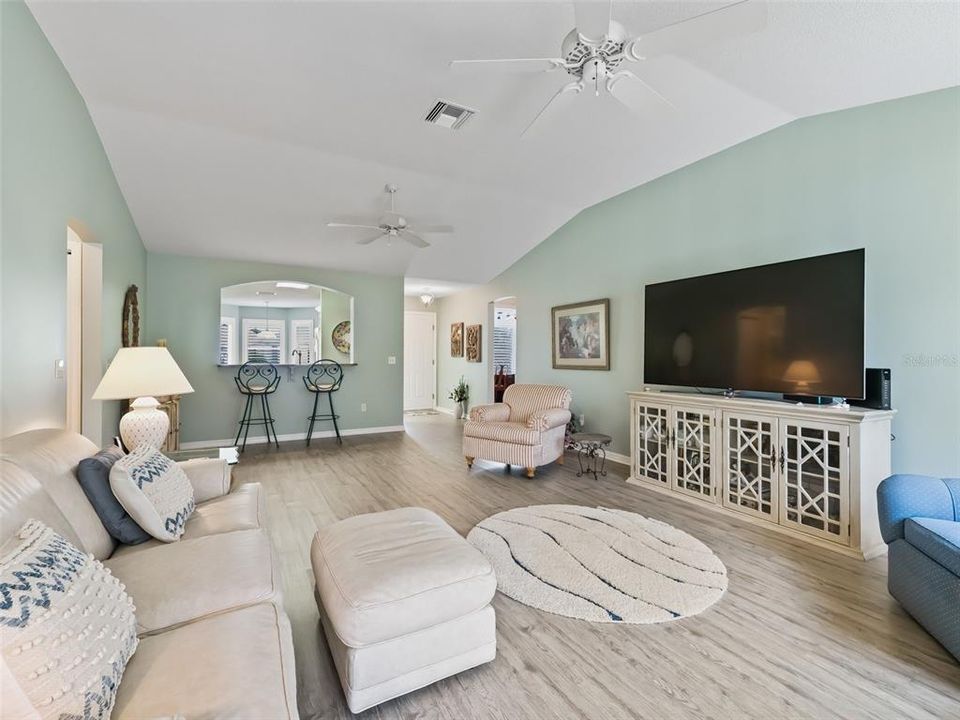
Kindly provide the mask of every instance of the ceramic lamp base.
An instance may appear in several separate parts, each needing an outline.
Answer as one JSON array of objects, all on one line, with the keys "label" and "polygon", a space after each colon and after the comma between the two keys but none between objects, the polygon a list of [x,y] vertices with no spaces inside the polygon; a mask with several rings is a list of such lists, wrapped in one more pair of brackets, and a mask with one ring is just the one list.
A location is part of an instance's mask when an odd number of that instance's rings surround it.
[{"label": "ceramic lamp base", "polygon": [[139,397],[131,405],[131,410],[121,417],[119,428],[121,438],[127,449],[131,451],[142,445],[148,445],[156,449],[161,448],[165,442],[169,431],[169,419],[168,414],[159,409],[159,403],[154,397]]}]

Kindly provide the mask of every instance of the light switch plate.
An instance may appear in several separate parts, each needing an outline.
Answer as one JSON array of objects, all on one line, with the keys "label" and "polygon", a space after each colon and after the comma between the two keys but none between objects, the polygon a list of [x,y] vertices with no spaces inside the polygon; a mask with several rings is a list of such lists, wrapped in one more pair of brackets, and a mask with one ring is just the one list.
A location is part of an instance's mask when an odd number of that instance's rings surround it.
[{"label": "light switch plate", "polygon": [[64,379],[65,375],[65,361],[62,359],[57,359],[55,362],[55,379]]},{"label": "light switch plate", "polygon": [[396,365],[396,356],[388,356],[387,361],[388,365]]}]

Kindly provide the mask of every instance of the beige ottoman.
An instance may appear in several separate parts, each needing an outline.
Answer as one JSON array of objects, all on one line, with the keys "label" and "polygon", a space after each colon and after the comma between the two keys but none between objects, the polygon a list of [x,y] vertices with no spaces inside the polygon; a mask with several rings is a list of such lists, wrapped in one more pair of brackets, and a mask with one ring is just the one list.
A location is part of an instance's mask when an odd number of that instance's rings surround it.
[{"label": "beige ottoman", "polygon": [[497,587],[494,573],[486,558],[435,514],[422,508],[404,508],[390,511],[356,516],[336,523],[317,532],[310,550],[320,616],[350,710],[355,713],[496,658],[495,613],[490,603]]}]

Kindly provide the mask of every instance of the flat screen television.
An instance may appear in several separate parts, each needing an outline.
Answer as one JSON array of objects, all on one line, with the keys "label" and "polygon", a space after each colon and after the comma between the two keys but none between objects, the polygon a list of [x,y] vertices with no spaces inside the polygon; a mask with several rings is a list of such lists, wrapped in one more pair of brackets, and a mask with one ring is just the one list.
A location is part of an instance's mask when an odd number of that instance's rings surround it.
[{"label": "flat screen television", "polygon": [[864,249],[807,258],[645,286],[644,383],[650,384],[851,398],[863,398],[864,368]]}]

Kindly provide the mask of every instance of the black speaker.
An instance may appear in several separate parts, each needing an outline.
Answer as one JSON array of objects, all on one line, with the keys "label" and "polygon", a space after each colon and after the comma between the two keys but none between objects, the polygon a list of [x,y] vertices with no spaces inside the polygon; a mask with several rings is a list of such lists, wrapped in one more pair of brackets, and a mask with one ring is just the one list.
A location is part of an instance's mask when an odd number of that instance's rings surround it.
[{"label": "black speaker", "polygon": [[848,399],[849,404],[866,408],[887,410],[891,409],[891,370],[887,368],[865,368],[865,397],[861,399]]}]

